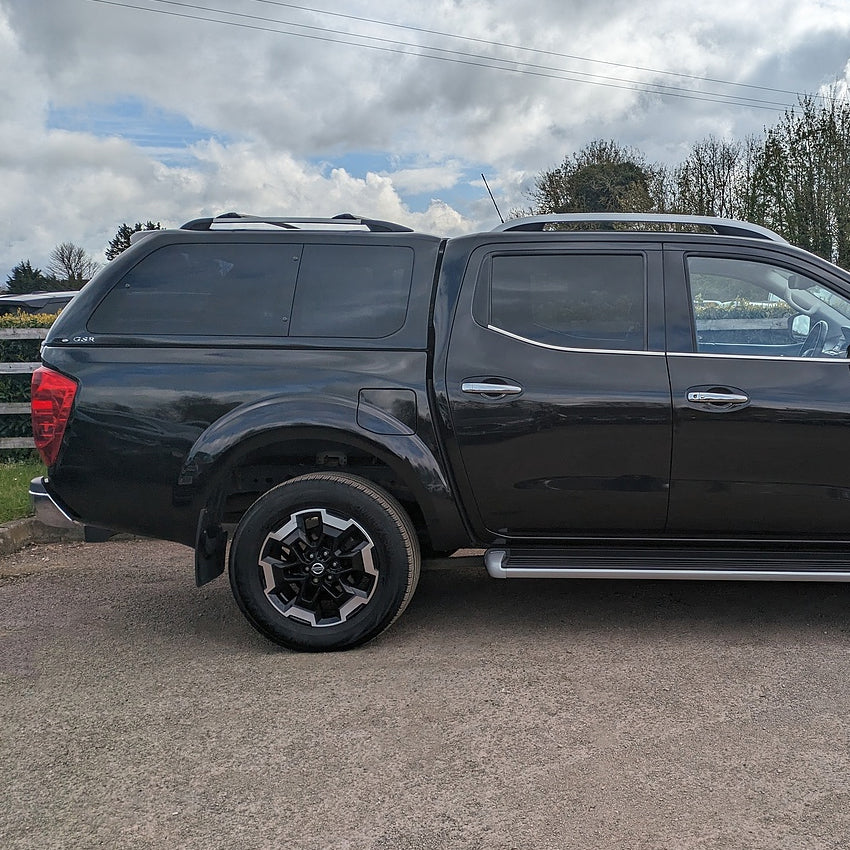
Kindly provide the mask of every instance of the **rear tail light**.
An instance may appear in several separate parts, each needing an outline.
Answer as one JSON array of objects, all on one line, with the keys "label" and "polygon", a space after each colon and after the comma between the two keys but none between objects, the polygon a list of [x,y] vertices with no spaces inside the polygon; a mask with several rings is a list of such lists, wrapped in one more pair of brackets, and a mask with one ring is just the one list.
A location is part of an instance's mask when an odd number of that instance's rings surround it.
[{"label": "rear tail light", "polygon": [[77,388],[76,382],[59,373],[44,367],[39,367],[32,375],[31,407],[32,423],[35,446],[47,466],[52,466],[56,461],[71,411]]}]

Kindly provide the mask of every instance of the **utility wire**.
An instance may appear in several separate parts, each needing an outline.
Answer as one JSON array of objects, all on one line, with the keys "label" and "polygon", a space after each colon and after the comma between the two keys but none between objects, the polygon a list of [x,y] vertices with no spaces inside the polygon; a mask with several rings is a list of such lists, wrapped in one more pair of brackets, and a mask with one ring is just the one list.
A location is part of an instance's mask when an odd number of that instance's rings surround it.
[{"label": "utility wire", "polygon": [[[557,68],[422,45],[412,44],[325,28],[223,10],[172,0],[152,0],[157,3],[184,8],[326,33],[322,35],[278,29],[270,27],[138,5],[118,0],[88,0],[99,4],[246,29],[284,35],[402,55],[414,56],[464,65],[505,71],[523,75],[580,82],[605,87],[694,100],[773,111],[785,111],[791,104],[716,92],[701,93],[696,90],[653,83],[645,83],[566,69]],[[363,44],[350,38],[380,42],[380,44]]]},{"label": "utility wire", "polygon": [[[575,75],[594,79],[582,80],[570,75],[561,78],[581,82],[592,82],[596,79],[628,85],[623,88],[661,94],[669,92],[683,92],[699,96],[694,99],[706,99],[710,96],[724,99],[716,102],[742,102],[734,105],[787,108],[788,104],[784,102],[771,101],[720,92],[697,92],[693,89],[654,83],[650,83],[569,69],[558,68],[491,56],[487,56],[425,45],[405,43],[390,39],[356,33],[346,33],[325,27],[275,19],[203,6],[181,0],[148,0],[162,4],[181,7],[288,26],[338,35],[344,35],[370,41],[421,50],[428,50],[443,54],[490,62],[499,62],[509,66],[516,65],[536,71],[550,71],[559,74]],[[420,53],[412,53],[427,58],[444,58]],[[294,4],[275,4],[296,8]],[[504,70],[519,70],[509,67]],[[497,69],[503,66],[491,65]]]},{"label": "utility wire", "polygon": [[[426,45],[405,43],[390,39],[356,33],[345,33],[325,27],[275,19],[203,6],[181,0],[151,0],[152,2],[210,12],[269,23],[279,24],[309,30],[348,36],[369,41],[411,48],[415,50],[428,50],[451,56],[459,56],[468,59],[483,59],[489,62],[498,62],[509,66],[516,65],[536,71],[547,71],[590,78],[586,81],[592,82],[596,79],[619,83],[626,83],[630,87],[634,86],[651,87],[643,89],[655,93],[663,93],[667,91],[693,93],[693,89],[654,83],[642,83],[638,81],[569,69],[559,68],[497,57],[471,53]],[[699,94],[740,101],[742,105],[755,105],[785,108],[788,104],[719,92],[699,92]],[[574,77],[563,77],[581,82]],[[493,65],[496,69],[502,66]]]},{"label": "utility wire", "polygon": [[598,64],[697,81],[758,90],[797,97],[807,96],[802,92],[782,89],[672,71],[668,71],[572,54],[546,50],[451,33],[426,28],[315,8],[276,0],[252,0],[255,2],[323,15],[330,16],[393,28],[406,30],[453,39],[477,43],[493,47],[498,47]]}]

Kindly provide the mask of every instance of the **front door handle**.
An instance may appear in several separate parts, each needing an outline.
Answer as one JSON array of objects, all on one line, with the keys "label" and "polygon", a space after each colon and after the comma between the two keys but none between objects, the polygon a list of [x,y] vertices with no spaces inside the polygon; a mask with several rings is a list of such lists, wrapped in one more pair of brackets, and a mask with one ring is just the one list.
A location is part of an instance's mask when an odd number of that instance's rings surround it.
[{"label": "front door handle", "polygon": [[749,397],[745,393],[731,392],[691,391],[687,393],[687,401],[700,404],[744,404],[749,401]]},{"label": "front door handle", "polygon": [[461,386],[462,393],[477,394],[495,397],[499,397],[507,395],[516,395],[522,392],[522,387],[518,385],[506,382],[502,383],[492,383],[484,381],[464,381]]}]

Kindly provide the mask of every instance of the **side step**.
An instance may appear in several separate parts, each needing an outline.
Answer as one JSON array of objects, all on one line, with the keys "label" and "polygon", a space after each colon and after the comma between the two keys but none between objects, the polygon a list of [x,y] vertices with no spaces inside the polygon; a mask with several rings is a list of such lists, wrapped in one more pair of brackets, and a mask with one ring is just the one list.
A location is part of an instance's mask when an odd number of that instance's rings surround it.
[{"label": "side step", "polygon": [[494,578],[572,578],[783,581],[850,582],[850,550],[824,549],[791,551],[787,550],[737,549],[690,546],[686,549],[631,547],[522,548],[491,548],[485,554],[485,564],[488,574]]}]

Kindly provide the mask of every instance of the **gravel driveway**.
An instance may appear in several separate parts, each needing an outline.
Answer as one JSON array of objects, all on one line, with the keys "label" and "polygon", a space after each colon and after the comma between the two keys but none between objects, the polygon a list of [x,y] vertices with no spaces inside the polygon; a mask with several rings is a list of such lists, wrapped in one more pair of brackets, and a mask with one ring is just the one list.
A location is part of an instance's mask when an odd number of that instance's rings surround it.
[{"label": "gravel driveway", "polygon": [[432,848],[707,848],[843,848],[850,846],[850,678],[849,585],[574,581],[492,581],[475,558],[430,563],[409,610],[386,634],[364,648],[340,654],[301,655],[274,648],[248,626],[233,603],[225,578],[199,590],[193,584],[190,549],[151,541],[38,546],[0,560],[0,845],[4,848],[274,848],[278,850],[428,850]]}]

